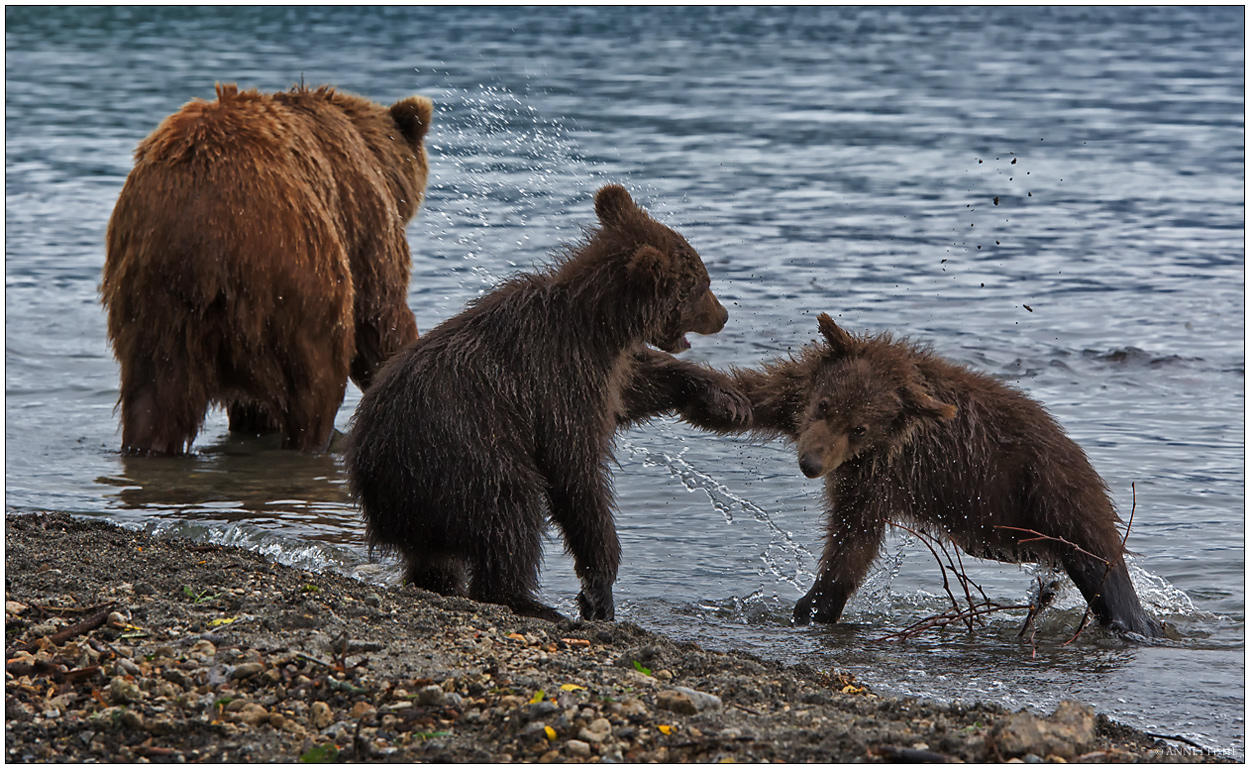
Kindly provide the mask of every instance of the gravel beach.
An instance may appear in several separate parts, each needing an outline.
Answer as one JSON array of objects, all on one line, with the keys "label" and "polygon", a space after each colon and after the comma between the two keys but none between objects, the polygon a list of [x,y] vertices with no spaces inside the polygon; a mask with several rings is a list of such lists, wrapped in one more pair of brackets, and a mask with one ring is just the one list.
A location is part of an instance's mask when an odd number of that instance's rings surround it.
[{"label": "gravel beach", "polygon": [[753,762],[934,761],[1112,762],[1220,760],[1175,741],[1161,741],[1112,721],[1075,702],[1042,717],[989,706],[943,705],[877,696],[846,671],[784,665],[745,654],[707,651],[692,643],[676,643],[628,623],[548,622],[518,617],[505,608],[284,567],[247,550],[154,537],[99,521],[54,514],[6,515],[6,760],[29,762],[323,762],[327,761],[576,762]]}]

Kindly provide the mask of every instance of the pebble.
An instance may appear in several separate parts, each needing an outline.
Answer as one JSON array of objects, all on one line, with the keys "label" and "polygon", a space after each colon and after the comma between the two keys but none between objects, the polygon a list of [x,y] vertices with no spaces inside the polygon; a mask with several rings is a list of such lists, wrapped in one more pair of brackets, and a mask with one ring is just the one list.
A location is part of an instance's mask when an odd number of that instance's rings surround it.
[{"label": "pebble", "polygon": [[446,693],[440,685],[428,685],[419,690],[417,696],[416,703],[421,706],[437,706],[442,705],[446,697]]},{"label": "pebble", "polygon": [[255,703],[248,703],[236,713],[236,719],[240,722],[245,723],[251,726],[257,726],[263,723],[268,723],[270,718],[270,714],[267,709],[260,705]]},{"label": "pebble", "polygon": [[570,756],[584,758],[591,755],[591,746],[586,742],[579,739],[570,739],[565,744],[565,750]]},{"label": "pebble", "polygon": [[264,665],[259,662],[246,662],[236,666],[229,676],[233,680],[246,679],[264,671]]},{"label": "pebble", "polygon": [[656,698],[656,704],[659,708],[684,715],[693,715],[698,713],[698,708],[690,697],[686,693],[670,690],[659,692]]},{"label": "pebble", "polygon": [[630,698],[620,704],[620,714],[624,717],[633,720],[642,720],[648,718],[650,713],[646,705],[636,698]]},{"label": "pebble", "polygon": [[332,722],[332,712],[329,706],[325,702],[319,701],[315,701],[311,707],[310,714],[310,719],[314,727],[318,729],[323,729],[329,726]]},{"label": "pebble", "polygon": [[110,680],[109,689],[111,699],[115,702],[125,704],[136,703],[142,700],[143,692],[135,681],[119,676],[115,676]]},{"label": "pebble", "polygon": [[608,719],[604,718],[595,719],[578,733],[578,739],[582,740],[589,743],[601,743],[611,735],[612,727]]},{"label": "pebble", "polygon": [[531,738],[542,737],[545,741],[546,737],[546,724],[540,721],[529,722],[521,731],[520,734],[522,737]]},{"label": "pebble", "polygon": [[556,704],[547,700],[541,702],[526,704],[519,709],[519,715],[523,723],[553,715],[558,709]]},{"label": "pebble", "polygon": [[1071,701],[1062,701],[1049,718],[1040,718],[1025,711],[1012,714],[995,726],[992,734],[996,748],[1001,755],[1019,757],[1033,754],[1038,756],[1053,755],[1065,758],[1072,758],[1084,752],[1095,738],[1095,712],[1087,706]]},{"label": "pebble", "polygon": [[723,702],[718,696],[705,692],[692,689],[687,687],[678,686],[673,688],[674,691],[687,695],[691,700],[699,712],[712,711],[720,711],[723,707]]},{"label": "pebble", "polygon": [[128,708],[123,710],[120,717],[120,721],[122,725],[128,728],[136,730],[140,730],[144,729],[144,718],[142,714],[134,710]]},{"label": "pebble", "polygon": [[212,642],[202,639],[195,642],[190,650],[188,655],[201,661],[207,661],[213,658],[216,654],[216,647]]}]

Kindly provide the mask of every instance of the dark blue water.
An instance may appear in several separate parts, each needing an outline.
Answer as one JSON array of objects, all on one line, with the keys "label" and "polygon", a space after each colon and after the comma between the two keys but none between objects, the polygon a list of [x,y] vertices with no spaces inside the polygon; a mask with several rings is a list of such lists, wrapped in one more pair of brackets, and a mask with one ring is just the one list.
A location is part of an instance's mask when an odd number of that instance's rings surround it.
[{"label": "dark blue water", "polygon": [[[789,628],[789,607],[810,583],[821,536],[819,484],[803,479],[788,446],[712,438],[665,420],[620,436],[616,480],[624,561],[617,590],[620,617],[715,647],[749,648],[764,656],[852,670],[884,691],[1048,709],[1064,697],[1087,701],[1127,723],[1244,755],[1245,506],[1244,10],[1237,8],[829,9],[6,8],[5,447],[8,509],[55,509],[260,549],[287,562],[393,580],[393,563],[368,563],[338,457],[285,454],[268,442],[227,439],[224,415],[212,415],[191,459],[134,461],[117,455],[117,375],[97,297],[106,224],[139,140],[191,97],[211,97],[214,80],[271,90],[325,81],[387,103],[416,92],[436,100],[428,202],[408,232],[415,259],[409,301],[425,331],[511,272],[538,263],[592,220],[592,191],[617,180],[701,250],[731,322],[686,355],[718,366],[750,364],[811,342],[821,310],[853,330],[892,330],[930,343],[942,354],[1004,377],[1046,404],[1090,455],[1126,517],[1137,500],[1130,544],[1139,593],[1184,636],[1156,647],[1127,644],[1094,629],[1066,647],[1081,605],[1070,593],[1041,625],[1036,650],[1016,638],[1017,615],[971,634],[951,631],[897,645],[880,637],[943,607],[939,572],[925,548],[896,536],[838,628]],[[1035,570],[977,562],[969,571],[996,601],[1022,601]],[[571,613],[577,582],[556,541],[543,571],[546,598]],[[337,423],[344,430],[360,394],[351,387]]]}]

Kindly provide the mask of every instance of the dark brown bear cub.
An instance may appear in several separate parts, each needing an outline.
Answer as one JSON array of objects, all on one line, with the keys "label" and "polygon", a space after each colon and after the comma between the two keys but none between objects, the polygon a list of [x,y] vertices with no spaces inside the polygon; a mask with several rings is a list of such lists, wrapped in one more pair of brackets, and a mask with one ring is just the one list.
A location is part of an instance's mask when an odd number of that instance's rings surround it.
[{"label": "dark brown bear cub", "polygon": [[680,234],[652,219],[620,186],[606,186],[597,193],[595,207],[600,225],[546,271],[514,277],[395,356],[361,400],[348,441],[347,464],[352,491],[362,507],[371,543],[402,554],[408,582],[447,595],[466,594],[476,600],[507,605],[521,614],[555,620],[561,615],[536,599],[543,534],[549,519],[559,527],[581,583],[578,603],[583,619],[613,619],[612,590],[620,559],[608,465],[616,429],[674,409],[691,419],[746,426],[751,406],[725,376],[645,346],[675,353],[688,347],[685,333],[713,334],[723,327],[728,314],[713,294],[702,259]]},{"label": "dark brown bear cub", "polygon": [[[908,521],[945,534],[969,554],[1009,562],[1061,563],[1102,623],[1120,631],[1158,637],[1162,626],[1141,608],[1123,558],[1117,517],[1105,486],[1082,451],[1039,404],[993,378],[941,359],[927,350],[886,336],[853,336],[823,313],[818,320],[825,344],[809,345],[797,357],[769,362],[760,370],[736,370],[733,378],[753,403],[752,431],[785,436],[796,443],[800,469],[808,478],[824,477],[828,510],[826,540],[815,585],[795,606],[794,621],[835,623],[877,556],[889,520]],[[1002,526],[1032,530],[1073,543],[1082,549],[1051,541],[1020,542],[1032,536]],[[740,431],[741,427],[690,420],[713,429]]]},{"label": "dark brown bear cub", "polygon": [[424,197],[428,172],[424,138],[431,124],[432,102],[418,95],[388,107],[327,87],[266,94],[218,84],[216,101],[193,100],[167,119],[141,143],[109,224],[101,294],[108,311],[108,334],[121,368],[120,406],[123,451],[142,454],[178,454],[188,450],[211,405],[227,409],[231,431],[281,432],[285,448],[322,449],[327,445],[349,376],[364,389],[387,357],[418,337],[415,322],[406,302],[411,260],[404,229]]}]

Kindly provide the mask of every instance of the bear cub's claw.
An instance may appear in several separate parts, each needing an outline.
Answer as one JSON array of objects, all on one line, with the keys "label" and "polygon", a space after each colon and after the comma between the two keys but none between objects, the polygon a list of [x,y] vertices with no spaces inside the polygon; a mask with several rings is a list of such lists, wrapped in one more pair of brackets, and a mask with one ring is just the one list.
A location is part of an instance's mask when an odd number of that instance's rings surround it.
[{"label": "bear cub's claw", "polygon": [[708,383],[697,395],[685,410],[687,416],[698,424],[716,424],[739,428],[749,427],[752,419],[752,406],[748,396],[735,388]]},{"label": "bear cub's claw", "polygon": [[748,397],[737,389],[719,389],[713,393],[715,406],[722,408],[730,422],[736,425],[746,426],[750,424],[752,417],[752,406]]}]

